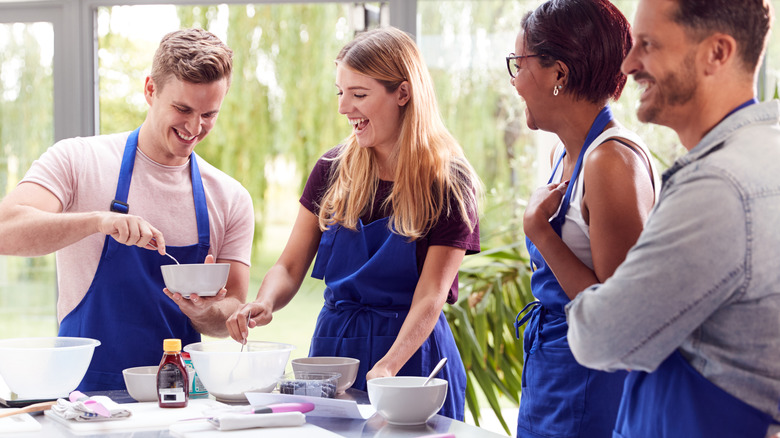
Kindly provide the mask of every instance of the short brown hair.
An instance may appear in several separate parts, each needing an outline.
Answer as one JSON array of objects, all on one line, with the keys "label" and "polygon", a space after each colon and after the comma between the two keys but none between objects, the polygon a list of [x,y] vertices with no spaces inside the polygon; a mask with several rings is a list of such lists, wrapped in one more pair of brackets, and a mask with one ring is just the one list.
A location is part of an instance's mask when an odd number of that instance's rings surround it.
[{"label": "short brown hair", "polygon": [[217,37],[213,33],[200,29],[192,28],[171,32],[164,36],[154,56],[150,76],[160,90],[171,75],[182,81],[198,84],[210,83],[226,78],[229,87],[231,80],[233,51]]},{"label": "short brown hair", "polygon": [[757,68],[766,45],[773,16],[773,12],[768,0],[677,0],[677,11],[672,13],[671,20],[692,31],[688,34],[694,39],[700,41],[716,32],[728,34],[736,40],[740,58],[747,70],[753,71]]}]

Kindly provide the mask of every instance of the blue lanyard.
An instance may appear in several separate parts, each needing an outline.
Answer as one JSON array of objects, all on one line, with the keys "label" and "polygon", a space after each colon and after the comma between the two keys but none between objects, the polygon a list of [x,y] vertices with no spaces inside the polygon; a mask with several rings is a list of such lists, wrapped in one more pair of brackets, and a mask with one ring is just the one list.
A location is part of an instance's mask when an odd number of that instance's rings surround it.
[{"label": "blue lanyard", "polygon": [[[571,181],[575,181],[580,173],[584,156],[586,151],[596,138],[601,134],[608,123],[614,119],[610,107],[606,105],[598,114],[590,128],[580,152],[571,177]],[[550,221],[551,225],[558,235],[561,235],[561,230],[566,214],[568,210],[573,190],[574,184],[570,183],[562,200],[558,215]],[[558,160],[554,168],[548,184],[551,183],[559,165],[566,154],[565,148],[564,152]]]},{"label": "blue lanyard", "polygon": [[732,110],[724,117],[721,120],[718,124],[733,114],[741,109],[742,109],[753,104],[757,104],[758,103],[757,99],[753,98],[752,98],[747,101],[741,104]]}]

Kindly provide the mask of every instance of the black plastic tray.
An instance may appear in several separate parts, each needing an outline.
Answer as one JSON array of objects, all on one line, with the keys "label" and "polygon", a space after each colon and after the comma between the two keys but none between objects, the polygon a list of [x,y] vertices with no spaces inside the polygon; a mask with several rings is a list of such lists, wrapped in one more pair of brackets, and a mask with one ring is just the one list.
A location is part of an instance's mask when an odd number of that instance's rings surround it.
[{"label": "black plastic tray", "polygon": [[18,399],[15,394],[9,394],[0,394],[0,406],[7,408],[18,408],[25,407],[29,405],[41,402],[52,401],[56,399]]}]

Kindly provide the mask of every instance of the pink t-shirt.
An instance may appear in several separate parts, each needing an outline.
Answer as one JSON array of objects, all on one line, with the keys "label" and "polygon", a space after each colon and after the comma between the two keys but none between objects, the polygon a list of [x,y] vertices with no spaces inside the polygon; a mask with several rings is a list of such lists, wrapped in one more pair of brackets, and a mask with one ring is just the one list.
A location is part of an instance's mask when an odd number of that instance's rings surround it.
[{"label": "pink t-shirt", "polygon": [[[107,211],[115,195],[119,172],[125,145],[129,132],[117,134],[67,139],[58,142],[33,163],[22,181],[39,184],[55,195],[60,201],[65,212]],[[164,234],[166,245],[179,246],[196,244],[198,239],[190,174],[189,162],[180,166],[166,166],[155,162],[138,150],[128,195],[129,213],[144,218]],[[203,183],[209,213],[210,233],[210,253],[217,259],[227,259],[249,265],[254,228],[254,214],[251,196],[240,183],[198,157],[198,163]],[[106,235],[96,233],[56,252],[58,283],[58,321],[62,320],[85,296],[96,271]]]}]

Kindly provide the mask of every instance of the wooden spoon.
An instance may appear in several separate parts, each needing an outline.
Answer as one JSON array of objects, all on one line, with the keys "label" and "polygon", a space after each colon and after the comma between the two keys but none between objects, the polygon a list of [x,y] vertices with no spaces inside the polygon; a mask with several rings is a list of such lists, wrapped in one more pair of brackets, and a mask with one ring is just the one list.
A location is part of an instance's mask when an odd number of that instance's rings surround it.
[{"label": "wooden spoon", "polygon": [[25,407],[0,410],[0,418],[6,417],[18,414],[26,413],[49,410],[51,407],[57,403],[57,401],[48,401],[44,402],[32,404]]}]

